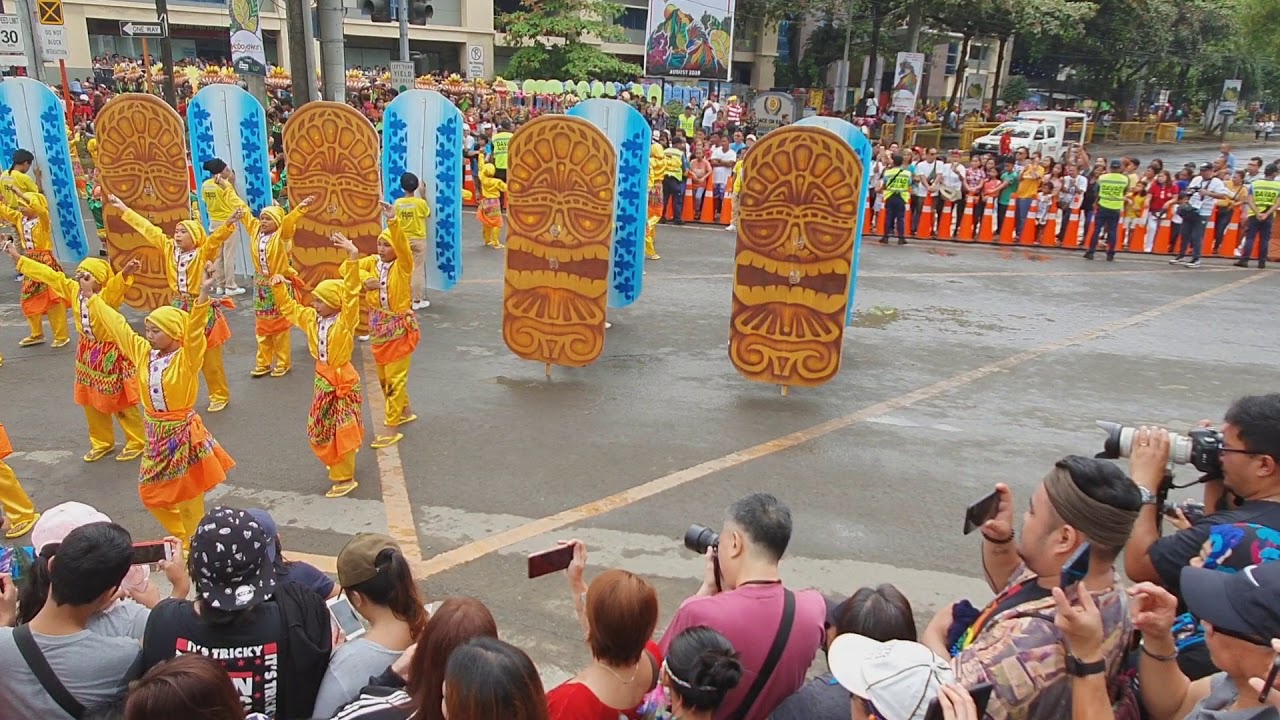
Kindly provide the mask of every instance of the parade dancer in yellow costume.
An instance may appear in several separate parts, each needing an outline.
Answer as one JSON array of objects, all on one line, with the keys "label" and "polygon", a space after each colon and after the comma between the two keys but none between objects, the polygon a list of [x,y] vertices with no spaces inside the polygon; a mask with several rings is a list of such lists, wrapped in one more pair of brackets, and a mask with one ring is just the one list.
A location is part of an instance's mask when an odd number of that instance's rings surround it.
[{"label": "parade dancer in yellow costume", "polygon": [[[171,239],[161,229],[130,209],[117,196],[109,195],[108,202],[123,214],[123,220],[137,231],[154,247],[160,250],[165,261],[166,280],[173,295],[171,306],[187,312],[194,311],[192,301],[202,287],[201,277],[204,269],[219,256],[223,245],[234,232],[235,225],[243,216],[243,209],[237,209],[226,222],[211,234],[207,234],[201,224],[195,220],[180,221]],[[202,370],[210,400],[208,412],[215,413],[225,409],[230,399],[221,348],[231,334],[221,308],[235,306],[230,300],[220,300],[203,310],[206,327],[206,349],[202,352],[203,364]]]},{"label": "parade dancer in yellow costume", "polygon": [[333,244],[349,253],[340,268],[341,280],[331,279],[320,282],[312,292],[312,307],[303,307],[286,290],[286,277],[277,274],[270,279],[279,313],[306,334],[310,353],[316,360],[313,402],[310,410],[307,431],[312,450],[326,467],[331,485],[325,497],[343,497],[359,486],[354,477],[356,454],[363,440],[361,379],[351,362],[356,328],[360,321],[361,282],[357,247],[340,233],[332,236]]},{"label": "parade dancer in yellow costume", "polygon": [[103,328],[105,334],[137,368],[137,383],[143,406],[146,443],[139,475],[139,493],[143,504],[171,535],[182,540],[186,548],[204,512],[204,493],[226,480],[226,472],[236,465],[208,431],[194,408],[207,346],[205,322],[211,307],[208,292],[214,286],[212,262],[202,268],[191,267],[191,275],[200,279],[199,292],[190,313],[171,306],[159,307],[145,318],[145,337],[134,332],[126,320],[96,292],[93,278],[80,278],[81,295],[86,295],[91,324]]},{"label": "parade dancer in yellow costume", "polygon": [[0,423],[0,504],[11,524],[4,537],[11,539],[22,536],[31,530],[40,516],[31,500],[21,485],[14,471],[3,461],[13,450],[3,425]]},{"label": "parade dancer in yellow costume", "polygon": [[645,251],[646,259],[653,260],[661,259],[656,250],[656,229],[663,216],[663,203],[662,186],[665,173],[665,159],[663,146],[654,141],[651,146],[649,173],[649,189],[647,223],[645,237]]},{"label": "parade dancer in yellow costume", "polygon": [[409,239],[402,230],[400,210],[384,203],[383,210],[388,219],[388,226],[377,239],[377,254],[359,260],[363,288],[366,292],[366,305],[371,308],[369,320],[372,350],[378,373],[378,381],[385,398],[385,421],[389,434],[375,438],[370,447],[377,449],[388,447],[400,441],[404,436],[393,429],[418,419],[410,408],[407,387],[408,376],[412,355],[420,339],[419,325],[411,306],[411,285],[417,270]]},{"label": "parade dancer in yellow costume", "polygon": [[255,290],[254,302],[257,349],[255,365],[250,375],[256,378],[270,373],[272,377],[281,377],[291,370],[290,323],[278,310],[269,281],[275,275],[285,276],[292,284],[285,289],[291,295],[295,289],[305,289],[305,285],[296,269],[291,265],[292,241],[298,220],[314,202],[314,197],[306,197],[288,214],[279,206],[266,206],[261,212],[259,218],[253,218],[248,208],[237,196],[237,200],[243,210],[243,223],[252,242]]},{"label": "parade dancer in yellow costume", "polygon": [[[54,255],[49,213],[46,198],[36,191],[15,196],[17,200],[17,210],[0,204],[0,219],[13,224],[17,233],[17,241],[27,258],[47,266],[61,276],[63,270]],[[65,346],[69,341],[65,303],[43,283],[25,275],[21,290],[21,309],[30,326],[30,335],[19,342],[22,347],[42,344],[44,340],[42,319],[47,315],[54,339],[51,347],[57,348]]]},{"label": "parade dancer in yellow costume", "polygon": [[84,462],[97,462],[116,448],[112,416],[118,421],[125,437],[125,448],[115,459],[122,462],[139,458],[145,445],[141,418],[137,406],[139,399],[133,364],[110,339],[105,326],[91,322],[87,304],[81,294],[78,280],[87,277],[107,304],[118,309],[135,273],[140,267],[140,261],[132,259],[121,274],[114,273],[106,260],[89,258],[82,261],[73,280],[45,265],[19,255],[12,243],[7,250],[19,272],[35,281],[46,284],[52,293],[71,307],[79,334],[75,372],[74,401],[84,408],[91,448],[83,458]]},{"label": "parade dancer in yellow costume", "polygon": [[505,247],[500,241],[502,227],[504,223],[501,208],[501,195],[507,191],[507,183],[495,177],[496,169],[492,163],[485,163],[480,170],[481,195],[476,216],[482,227],[482,232],[486,246],[498,249]]}]

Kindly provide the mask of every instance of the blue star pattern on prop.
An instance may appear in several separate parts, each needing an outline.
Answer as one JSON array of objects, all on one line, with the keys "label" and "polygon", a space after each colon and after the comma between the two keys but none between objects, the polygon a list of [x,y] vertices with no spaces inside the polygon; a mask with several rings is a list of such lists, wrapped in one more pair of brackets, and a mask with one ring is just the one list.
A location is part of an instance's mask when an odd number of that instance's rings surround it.
[{"label": "blue star pattern on prop", "polygon": [[241,145],[244,162],[244,183],[247,203],[255,214],[260,213],[263,208],[271,204],[270,174],[266,166],[267,156],[264,145],[265,139],[265,117],[261,106],[254,103],[255,113],[243,117],[239,124]]},{"label": "blue star pattern on prop", "polygon": [[[436,157],[436,188],[435,207],[439,210],[447,208],[460,208],[459,163],[458,153],[461,137],[461,127],[457,114],[444,120],[437,128]],[[456,283],[461,272],[461,267],[455,265],[454,259],[461,256],[457,254],[456,235],[459,212],[438,212],[435,241],[437,267],[451,284]]]},{"label": "blue star pattern on prop", "polygon": [[65,118],[56,104],[50,103],[40,115],[42,138],[45,145],[47,170],[54,196],[53,206],[58,219],[64,247],[73,257],[64,259],[77,263],[89,254],[85,235],[66,136]]},{"label": "blue star pattern on prop", "polygon": [[[216,156],[215,140],[211,115],[203,103],[197,101],[191,104],[188,113],[188,125],[191,142],[192,163],[195,175],[195,179],[198,195],[200,186],[212,176],[202,167],[206,161]],[[205,204],[202,200],[198,203],[201,223],[206,227],[210,224]]]}]

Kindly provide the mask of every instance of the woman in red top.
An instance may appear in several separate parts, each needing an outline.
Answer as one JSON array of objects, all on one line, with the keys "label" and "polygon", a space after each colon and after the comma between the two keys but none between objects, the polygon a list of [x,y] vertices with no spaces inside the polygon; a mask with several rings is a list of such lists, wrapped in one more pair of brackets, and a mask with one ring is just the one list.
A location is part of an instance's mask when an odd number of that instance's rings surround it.
[{"label": "woman in red top", "polygon": [[547,693],[550,720],[652,720],[663,707],[663,692],[657,687],[662,659],[658,647],[651,640],[658,618],[657,596],[653,587],[641,577],[614,568],[601,574],[588,587],[583,578],[586,561],[586,547],[581,541],[573,540],[574,558],[567,572],[575,609],[593,658],[591,664],[571,679]]},{"label": "woman in red top", "polygon": [[1147,224],[1147,233],[1148,243],[1155,240],[1161,223],[1166,219],[1169,203],[1177,197],[1178,187],[1172,180],[1170,173],[1165,170],[1160,170],[1156,175],[1155,181],[1147,189],[1149,214]]}]

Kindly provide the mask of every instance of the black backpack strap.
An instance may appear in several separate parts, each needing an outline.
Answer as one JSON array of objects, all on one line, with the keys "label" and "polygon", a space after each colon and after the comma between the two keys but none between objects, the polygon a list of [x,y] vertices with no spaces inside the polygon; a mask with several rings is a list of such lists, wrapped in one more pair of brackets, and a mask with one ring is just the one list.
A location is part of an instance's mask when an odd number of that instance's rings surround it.
[{"label": "black backpack strap", "polygon": [[790,636],[793,625],[795,612],[795,598],[793,592],[788,589],[784,588],[784,604],[781,622],[765,661],[748,692],[738,709],[728,717],[738,720],[742,720],[754,704],[766,685],[781,658]]},{"label": "black backpack strap", "polygon": [[14,628],[13,637],[16,645],[27,665],[46,692],[66,713],[77,720],[82,718],[86,709],[63,685],[54,672],[36,643],[28,625],[24,624]]}]

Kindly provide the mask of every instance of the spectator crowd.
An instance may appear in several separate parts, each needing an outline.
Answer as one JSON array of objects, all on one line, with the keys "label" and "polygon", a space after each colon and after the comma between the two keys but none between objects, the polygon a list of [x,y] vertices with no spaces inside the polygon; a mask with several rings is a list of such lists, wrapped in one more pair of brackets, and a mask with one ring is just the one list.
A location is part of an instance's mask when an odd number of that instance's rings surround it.
[{"label": "spectator crowd", "polygon": [[588,548],[578,540],[565,540],[567,589],[590,660],[571,679],[547,689],[529,655],[511,643],[482,598],[454,597],[427,604],[409,563],[393,538],[372,533],[354,536],[336,558],[336,581],[305,562],[290,560],[273,518],[262,510],[215,507],[202,518],[185,559],[175,540],[166,540],[172,559],[157,563],[173,590],[163,599],[128,531],[88,505],[72,501],[49,509],[31,529],[31,546],[5,547],[0,566],[0,718],[237,719],[649,720],[801,720],[1039,719],[1267,720],[1280,717],[1280,690],[1271,689],[1280,646],[1280,526],[1280,394],[1243,397],[1231,405],[1205,459],[1200,459],[1203,505],[1168,503],[1171,433],[1146,426],[1132,431],[1128,465],[1073,454],[1053,463],[1025,500],[999,482],[971,522],[982,538],[974,569],[985,578],[994,598],[958,599],[918,625],[910,600],[892,584],[862,588],[845,598],[785,585],[781,568],[794,532],[807,532],[781,500],[759,492],[730,504],[717,534],[700,528],[685,545],[706,550],[702,584],[678,606],[660,635],[658,594],[645,577],[617,568],[588,577]]}]

